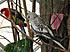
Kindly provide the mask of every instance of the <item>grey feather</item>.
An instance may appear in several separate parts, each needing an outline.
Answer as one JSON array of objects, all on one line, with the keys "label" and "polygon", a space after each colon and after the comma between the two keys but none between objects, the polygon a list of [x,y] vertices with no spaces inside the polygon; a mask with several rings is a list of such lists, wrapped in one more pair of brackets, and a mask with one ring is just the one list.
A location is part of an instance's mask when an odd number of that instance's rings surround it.
[{"label": "grey feather", "polygon": [[[38,32],[39,33],[40,31],[40,35],[42,33],[43,34],[50,33],[50,34],[53,38],[54,36],[52,32],[49,27],[44,25],[44,24],[41,23],[40,18],[38,15],[33,12],[31,12],[27,15],[27,19],[28,17],[30,24],[31,22],[32,29],[37,33]],[[43,29],[41,32],[40,29]]]}]

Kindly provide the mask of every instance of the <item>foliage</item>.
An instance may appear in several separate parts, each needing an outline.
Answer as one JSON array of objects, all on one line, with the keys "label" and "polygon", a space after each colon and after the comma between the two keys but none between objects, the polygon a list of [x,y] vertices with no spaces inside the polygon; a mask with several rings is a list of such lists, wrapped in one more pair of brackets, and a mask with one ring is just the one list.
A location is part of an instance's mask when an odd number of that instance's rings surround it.
[{"label": "foliage", "polygon": [[31,41],[28,39],[24,39],[17,41],[13,43],[11,43],[7,45],[6,46],[4,50],[7,52],[29,52],[30,44]]}]

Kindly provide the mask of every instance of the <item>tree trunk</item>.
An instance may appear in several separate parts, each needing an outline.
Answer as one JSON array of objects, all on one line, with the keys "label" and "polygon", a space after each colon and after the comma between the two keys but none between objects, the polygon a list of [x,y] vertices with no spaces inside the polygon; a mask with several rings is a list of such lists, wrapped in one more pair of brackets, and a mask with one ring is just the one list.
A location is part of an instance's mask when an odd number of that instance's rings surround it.
[{"label": "tree trunk", "polygon": [[[50,19],[51,17],[50,17],[52,15],[52,13],[56,12],[55,13],[63,12],[64,13],[64,15],[65,16],[60,26],[60,28],[59,29],[58,32],[56,33],[56,31],[53,32],[55,37],[56,36],[57,38],[56,39],[60,39],[60,40],[63,39],[65,36],[68,36],[68,33],[67,33],[68,31],[67,31],[67,17],[66,16],[67,15],[67,12],[68,10],[65,8],[64,7],[66,7],[67,4],[68,4],[68,0],[41,0],[41,2],[40,2],[40,16],[42,17],[40,19],[41,21],[44,25],[49,25],[50,26]],[[41,52],[62,52],[60,50],[57,49],[54,49],[50,47],[45,45],[42,45],[42,47],[41,47],[42,51]],[[68,38],[65,39],[63,42],[61,42],[65,47],[68,47],[67,43],[68,44]],[[54,45],[58,47],[56,44],[52,42],[52,41],[47,39],[47,41],[49,44]],[[46,47],[46,50],[45,50]],[[56,34],[58,34],[56,35]],[[58,37],[60,37],[58,38]],[[65,10],[66,9],[66,10]]]}]

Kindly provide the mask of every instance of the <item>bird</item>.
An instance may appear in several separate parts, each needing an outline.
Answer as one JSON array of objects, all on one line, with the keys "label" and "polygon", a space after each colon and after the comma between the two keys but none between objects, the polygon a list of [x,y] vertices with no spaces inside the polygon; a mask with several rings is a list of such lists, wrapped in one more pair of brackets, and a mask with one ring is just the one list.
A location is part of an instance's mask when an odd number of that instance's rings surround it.
[{"label": "bird", "polygon": [[14,9],[10,9],[10,10],[8,8],[3,8],[2,10],[1,8],[1,13],[5,15],[7,19],[8,17],[9,19],[10,13],[11,10],[12,19],[11,17],[11,19],[16,23],[14,24],[18,25],[23,32],[26,33],[24,27],[27,27],[27,23],[26,25],[24,17],[18,12],[18,11]]},{"label": "bird", "polygon": [[0,12],[6,16],[8,19],[10,14],[10,13],[8,8],[2,8],[0,11]]},{"label": "bird", "polygon": [[[31,23],[32,30],[37,33],[41,34],[45,34],[50,33],[51,36],[54,37],[54,34],[53,33],[48,26],[45,26],[45,25],[41,23],[39,18],[40,18],[37,14],[33,12],[29,12],[27,16],[27,17],[29,21],[29,23]],[[42,28],[42,32],[41,30]]]},{"label": "bird", "polygon": [[[17,10],[13,9],[11,9],[11,14],[15,16],[15,14],[17,18],[23,21],[25,21],[25,20],[22,16]],[[1,9],[1,11],[2,15],[3,14],[8,18],[10,15],[10,10],[8,8],[5,8]]]},{"label": "bird", "polygon": [[[25,23],[25,20],[22,15],[17,10],[14,9],[11,9],[11,13],[13,18],[15,20],[15,23],[21,27],[20,25],[22,25],[23,23],[24,27],[26,27],[28,25]],[[10,15],[10,12],[8,8],[3,8],[3,9],[1,9],[1,13],[4,14],[8,19]],[[22,22],[20,23],[20,19]],[[20,24],[19,23],[20,23]]]},{"label": "bird", "polygon": [[[46,26],[40,22],[39,16],[35,13],[33,12],[29,12],[31,13],[28,13],[27,17],[29,21],[30,24],[31,22],[31,27],[34,33],[35,32],[36,33],[36,37],[38,37],[46,43],[47,43],[47,39],[51,40],[59,46],[65,50],[65,48],[60,42],[60,41],[55,38],[53,33],[51,29],[50,30],[49,26]],[[41,29],[43,30],[40,30]]]}]

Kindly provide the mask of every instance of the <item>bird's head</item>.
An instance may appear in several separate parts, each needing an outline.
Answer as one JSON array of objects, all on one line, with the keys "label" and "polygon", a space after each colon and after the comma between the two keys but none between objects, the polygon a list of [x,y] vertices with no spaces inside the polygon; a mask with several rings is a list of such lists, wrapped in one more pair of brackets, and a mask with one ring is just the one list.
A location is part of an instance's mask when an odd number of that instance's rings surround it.
[{"label": "bird's head", "polygon": [[37,14],[33,12],[29,12],[31,13],[28,13],[27,17],[30,23],[34,21],[32,20],[35,20],[37,16]]},{"label": "bird's head", "polygon": [[8,8],[4,8],[0,10],[0,12],[6,16],[7,17],[9,17],[10,14],[8,13],[10,13]]}]

